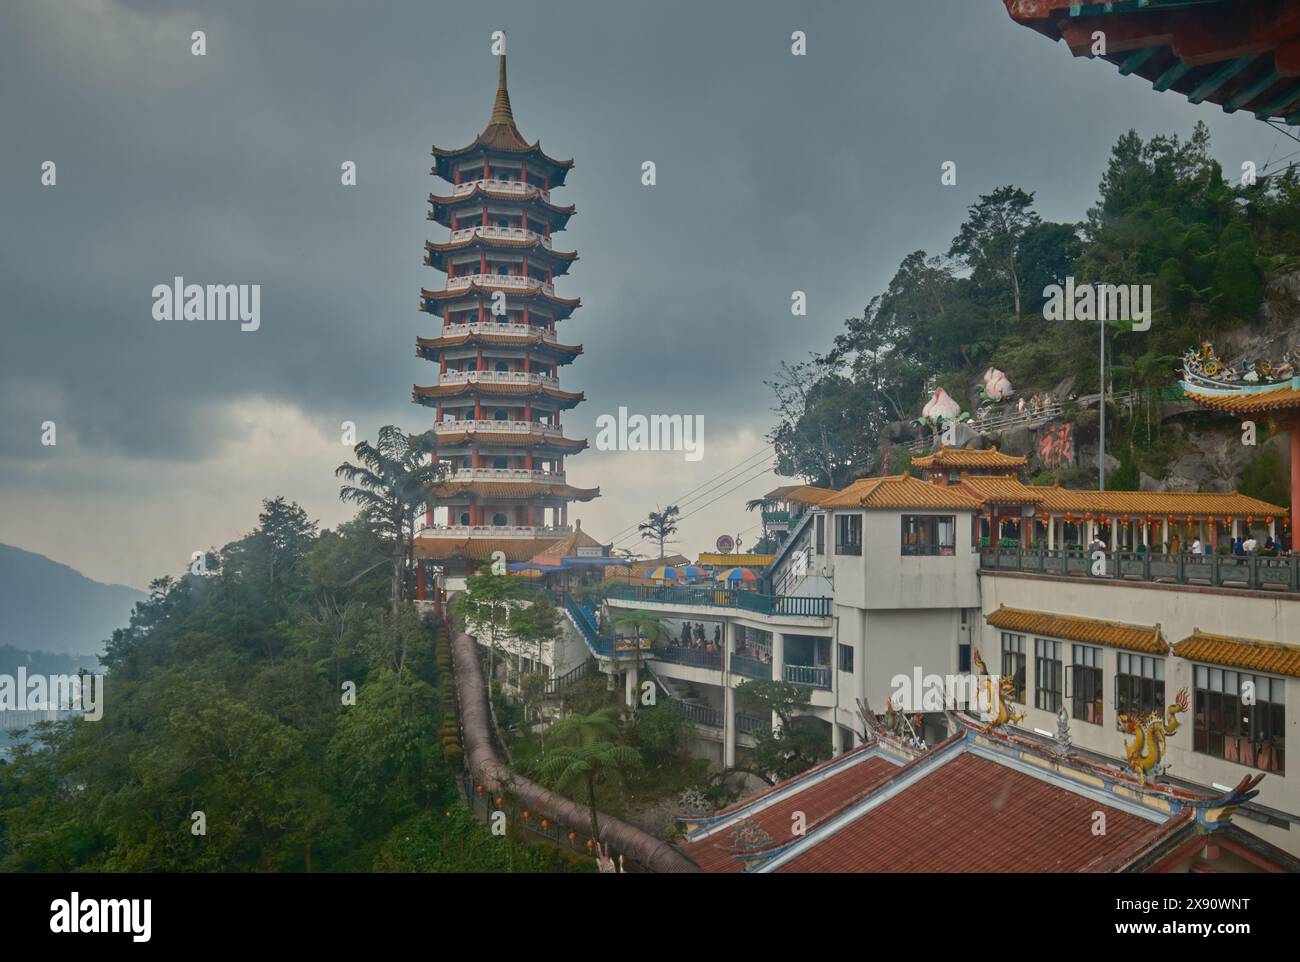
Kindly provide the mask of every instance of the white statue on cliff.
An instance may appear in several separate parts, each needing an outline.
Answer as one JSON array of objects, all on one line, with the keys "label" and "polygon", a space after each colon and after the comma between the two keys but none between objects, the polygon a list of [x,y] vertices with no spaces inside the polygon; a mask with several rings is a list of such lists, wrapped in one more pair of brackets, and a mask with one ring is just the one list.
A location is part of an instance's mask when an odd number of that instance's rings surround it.
[{"label": "white statue on cliff", "polygon": [[1012,396],[1014,392],[1011,383],[1005,373],[993,367],[989,367],[981,378],[981,392],[984,399],[995,402],[1004,400]]}]

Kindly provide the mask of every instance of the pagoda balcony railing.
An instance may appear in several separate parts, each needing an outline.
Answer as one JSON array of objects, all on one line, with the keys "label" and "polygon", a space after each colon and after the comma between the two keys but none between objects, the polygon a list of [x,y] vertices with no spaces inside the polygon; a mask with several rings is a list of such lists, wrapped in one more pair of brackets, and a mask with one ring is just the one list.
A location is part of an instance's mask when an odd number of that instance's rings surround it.
[{"label": "pagoda balcony railing", "polygon": [[505,180],[494,178],[487,178],[464,182],[453,187],[453,196],[461,196],[472,193],[478,187],[498,193],[510,193],[522,196],[529,196],[535,193],[548,203],[550,202],[550,191],[521,181]]},{"label": "pagoda balcony railing", "polygon": [[510,323],[473,322],[465,324],[444,324],[443,336],[448,337],[462,336],[468,334],[489,334],[534,337],[540,332],[544,341],[557,342],[557,333],[536,326]]},{"label": "pagoda balcony railing", "polygon": [[528,434],[541,437],[554,438],[562,437],[562,429],[557,426],[531,421],[476,419],[466,419],[440,422],[433,427],[437,434],[482,433]]},{"label": "pagoda balcony railing", "polygon": [[469,228],[459,228],[451,232],[450,241],[455,242],[471,239],[474,235],[490,239],[525,240],[540,240],[543,247],[549,250],[552,246],[551,239],[543,234],[523,228],[488,225],[477,225]]},{"label": "pagoda balcony railing", "polygon": [[554,285],[528,276],[508,274],[478,273],[447,278],[446,290],[453,291],[467,288],[472,284],[491,287],[522,290],[532,290],[539,289],[545,293],[554,296]]},{"label": "pagoda balcony railing", "polygon": [[1103,552],[1104,564],[1098,566],[1091,552],[1079,549],[1022,548],[1016,544],[980,548],[980,568],[986,571],[1010,571],[1022,573],[1127,583],[1163,583],[1206,587],[1300,593],[1300,557],[1222,554],[1213,555],[1120,550]]},{"label": "pagoda balcony railing", "polygon": [[572,533],[571,526],[531,526],[449,525],[425,525],[419,529],[418,536],[423,537],[452,538],[467,538],[474,537],[498,539],[528,539],[554,537],[559,538]]},{"label": "pagoda balcony railing", "polygon": [[549,471],[521,468],[493,468],[479,467],[458,469],[450,475],[449,480],[455,482],[486,480],[492,481],[559,482],[565,482],[565,473],[561,471]]},{"label": "pagoda balcony railing", "polygon": [[449,370],[439,375],[439,384],[479,383],[486,384],[519,384],[538,385],[555,388],[559,387],[558,378],[531,372],[511,371],[455,371]]}]

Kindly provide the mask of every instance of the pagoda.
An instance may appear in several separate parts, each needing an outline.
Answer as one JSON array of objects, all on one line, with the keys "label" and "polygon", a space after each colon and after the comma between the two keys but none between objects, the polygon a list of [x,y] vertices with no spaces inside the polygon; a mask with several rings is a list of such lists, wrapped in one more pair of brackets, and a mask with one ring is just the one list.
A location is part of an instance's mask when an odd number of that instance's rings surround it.
[{"label": "pagoda", "polygon": [[571,487],[565,479],[565,457],[583,450],[588,442],[563,436],[560,415],[585,399],[582,393],[561,389],[558,372],[582,353],[582,346],[560,342],[556,327],[580,305],[580,299],[560,297],[553,286],[578,257],[553,246],[553,234],[564,229],[575,207],[554,204],[550,191],[563,186],[574,161],[553,159],[521,136],[511,111],[504,53],[500,55],[498,89],[488,124],[472,144],[458,149],[433,148],[433,174],[451,183],[449,192],[430,194],[428,218],[451,230],[445,242],[426,242],[425,264],[447,275],[441,289],[420,291],[420,309],[442,320],[437,336],[417,338],[416,354],[438,364],[437,384],[413,389],[413,401],[435,409],[436,457],[447,465],[447,476],[432,492],[438,509],[429,511],[415,547],[417,556],[439,563],[447,575],[467,575],[500,552],[513,563],[531,559],[570,534],[568,503],[596,498],[600,489]]}]

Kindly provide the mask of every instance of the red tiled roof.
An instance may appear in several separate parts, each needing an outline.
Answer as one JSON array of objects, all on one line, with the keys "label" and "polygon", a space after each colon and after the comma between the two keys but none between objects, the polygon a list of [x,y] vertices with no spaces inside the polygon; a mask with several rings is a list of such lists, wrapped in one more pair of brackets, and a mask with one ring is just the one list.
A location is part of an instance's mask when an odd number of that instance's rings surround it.
[{"label": "red tiled roof", "polygon": [[[883,783],[899,771],[899,766],[878,755],[868,755],[845,765],[847,756],[836,760],[844,766],[819,781],[809,779],[822,771],[820,767],[796,778],[792,784],[808,779],[808,787],[753,813],[749,818],[771,836],[773,847],[793,841],[794,812],[803,812],[806,826],[811,826],[844,804],[845,800],[862,794]],[[719,873],[742,872],[746,864],[732,855],[732,824],[706,837],[686,844],[682,850],[706,871]],[[792,783],[786,782],[724,810],[723,815],[744,808],[774,793],[789,788]],[[870,746],[857,750],[868,753]]]},{"label": "red tiled roof", "polygon": [[[1098,872],[1122,868],[1164,836],[1174,826],[1151,821],[964,750],[895,795],[777,869],[782,872]],[[1093,835],[1093,812],[1105,811],[1106,834]],[[1191,817],[1190,812],[1174,819],[1179,824]]]}]

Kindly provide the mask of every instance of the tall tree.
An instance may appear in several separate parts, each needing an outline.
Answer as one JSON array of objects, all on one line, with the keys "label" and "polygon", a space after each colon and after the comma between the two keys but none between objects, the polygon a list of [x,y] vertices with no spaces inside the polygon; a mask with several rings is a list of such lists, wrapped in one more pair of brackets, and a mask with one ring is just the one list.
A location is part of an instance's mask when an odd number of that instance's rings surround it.
[{"label": "tall tree", "polygon": [[671,536],[678,531],[676,522],[680,516],[680,509],[674,505],[670,505],[663,509],[650,512],[647,520],[637,525],[642,539],[656,543],[659,551],[658,557],[662,560],[665,556],[665,545],[676,542],[670,540]]},{"label": "tall tree", "polygon": [[380,428],[375,446],[363,440],[353,448],[358,464],[343,462],[334,473],[350,482],[340,488],[340,500],[359,504],[363,515],[384,538],[391,539],[392,557],[391,604],[393,613],[397,613],[404,595],[405,573],[419,515],[430,503],[429,486],[444,477],[445,464],[430,458],[436,440],[433,430],[417,435],[405,433],[395,426],[389,425]]},{"label": "tall tree", "polygon": [[968,208],[968,218],[953,241],[949,252],[950,256],[960,258],[971,271],[973,281],[983,287],[1004,286],[1010,294],[1018,324],[1022,316],[1020,242],[1026,231],[1040,222],[1040,216],[1032,209],[1033,195],[1009,184],[981,197]]}]

